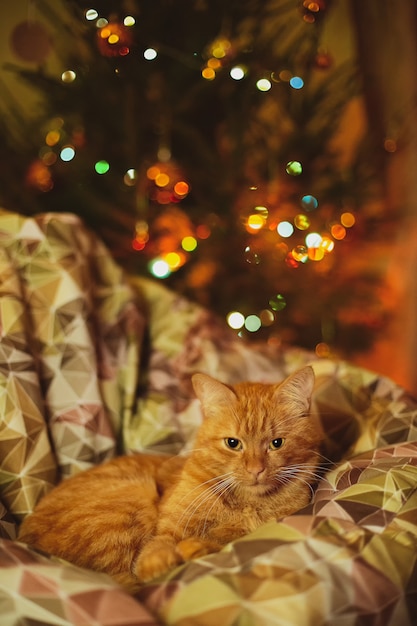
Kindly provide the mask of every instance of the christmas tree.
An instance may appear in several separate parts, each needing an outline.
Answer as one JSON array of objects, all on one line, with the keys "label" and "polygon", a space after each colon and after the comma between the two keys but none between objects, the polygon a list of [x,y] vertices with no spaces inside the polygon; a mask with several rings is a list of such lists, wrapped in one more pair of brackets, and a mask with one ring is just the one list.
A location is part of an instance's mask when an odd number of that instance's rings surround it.
[{"label": "christmas tree", "polygon": [[[28,215],[41,211],[70,211],[78,213],[100,235],[127,271],[151,276],[224,316],[241,335],[303,346],[325,356],[334,351],[348,355],[365,348],[386,321],[375,294],[378,278],[372,265],[358,274],[355,258],[361,239],[374,231],[374,213],[367,208],[379,195],[369,147],[361,141],[348,163],[341,156],[337,138],[347,106],[361,91],[354,62],[337,63],[322,41],[323,28],[336,0],[303,1],[287,0],[161,0],[154,2],[103,0],[91,4],[69,0],[63,4],[45,1],[38,3],[49,28],[34,22],[21,25],[13,40],[16,53],[23,57],[35,27],[35,67],[8,67],[43,96],[42,106],[33,118],[19,119],[19,108],[9,93],[9,115],[1,128],[4,167],[1,174],[1,204]],[[61,71],[50,73],[46,61],[51,32]],[[9,128],[19,128],[18,138]]]}]

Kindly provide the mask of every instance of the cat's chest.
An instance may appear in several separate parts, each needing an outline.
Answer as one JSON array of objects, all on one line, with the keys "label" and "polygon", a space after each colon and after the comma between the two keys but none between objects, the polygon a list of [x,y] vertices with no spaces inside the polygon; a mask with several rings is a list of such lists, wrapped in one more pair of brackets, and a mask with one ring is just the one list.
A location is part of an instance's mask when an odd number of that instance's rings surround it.
[{"label": "cat's chest", "polygon": [[248,505],[241,507],[240,513],[241,519],[241,524],[245,527],[248,532],[252,531],[259,527],[262,524],[274,518],[271,516],[265,515],[265,511],[262,511],[255,507]]}]

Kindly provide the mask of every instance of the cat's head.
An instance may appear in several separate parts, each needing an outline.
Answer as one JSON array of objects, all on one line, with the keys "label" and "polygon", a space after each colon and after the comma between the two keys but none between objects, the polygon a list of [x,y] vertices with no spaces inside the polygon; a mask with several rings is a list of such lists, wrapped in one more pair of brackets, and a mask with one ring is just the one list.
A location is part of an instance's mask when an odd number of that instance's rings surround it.
[{"label": "cat's head", "polygon": [[205,374],[195,374],[192,379],[195,392],[201,403],[204,418],[195,442],[196,458],[214,475],[228,474],[233,477],[234,487],[241,492],[262,493],[274,491],[294,474],[308,482],[315,482],[308,479],[309,470],[313,473],[318,462],[318,449],[323,436],[316,422],[310,415],[311,397],[314,385],[314,371],[308,365],[278,384],[242,383],[232,386],[226,385]]}]

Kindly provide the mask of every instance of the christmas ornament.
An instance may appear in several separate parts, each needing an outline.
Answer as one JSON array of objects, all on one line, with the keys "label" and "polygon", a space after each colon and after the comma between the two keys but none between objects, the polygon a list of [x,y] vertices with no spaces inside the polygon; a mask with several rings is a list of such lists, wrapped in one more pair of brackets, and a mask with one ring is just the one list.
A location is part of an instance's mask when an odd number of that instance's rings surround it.
[{"label": "christmas ornament", "polygon": [[52,38],[41,22],[30,20],[26,20],[17,25],[12,32],[10,42],[12,51],[22,60],[26,62],[39,63],[44,62],[52,51]]},{"label": "christmas ornament", "polygon": [[133,41],[133,32],[131,28],[122,24],[114,22],[110,22],[98,30],[97,35],[97,43],[100,53],[104,56],[109,57],[126,56],[130,51]]}]

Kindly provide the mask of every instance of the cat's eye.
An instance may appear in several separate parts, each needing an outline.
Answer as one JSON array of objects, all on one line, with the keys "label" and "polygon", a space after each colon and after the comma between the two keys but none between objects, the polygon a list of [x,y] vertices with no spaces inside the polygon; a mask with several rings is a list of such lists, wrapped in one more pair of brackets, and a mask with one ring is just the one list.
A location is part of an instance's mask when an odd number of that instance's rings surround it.
[{"label": "cat's eye", "polygon": [[284,445],[285,439],[283,438],[275,438],[270,442],[269,447],[270,450],[276,450],[280,448]]},{"label": "cat's eye", "polygon": [[225,438],[225,443],[227,447],[233,450],[241,450],[243,446],[240,440],[235,438]]}]

